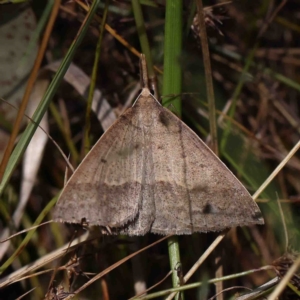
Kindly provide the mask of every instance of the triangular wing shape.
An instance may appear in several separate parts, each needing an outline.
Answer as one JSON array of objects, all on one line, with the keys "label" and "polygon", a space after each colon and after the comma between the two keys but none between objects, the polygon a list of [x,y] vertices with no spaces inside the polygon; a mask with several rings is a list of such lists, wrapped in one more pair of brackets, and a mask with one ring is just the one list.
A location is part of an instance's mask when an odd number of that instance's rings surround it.
[{"label": "triangular wing shape", "polygon": [[154,123],[155,136],[153,142],[157,151],[153,152],[155,183],[155,190],[154,194],[156,213],[154,222],[150,232],[162,234],[190,234],[194,232],[220,231],[226,228],[264,223],[261,213],[257,205],[245,188],[226,166],[222,162],[191,129],[167,109],[157,106],[157,119]]},{"label": "triangular wing shape", "polygon": [[230,227],[251,225],[264,223],[259,208],[246,189],[232,173],[193,131],[172,113],[168,109],[164,108],[151,96],[145,96],[137,101],[133,109],[139,111],[140,123],[143,132],[144,160],[142,181],[141,200],[138,213],[133,220],[115,231],[132,235],[142,235],[149,231],[153,233],[164,234],[190,234],[194,232],[220,231]]},{"label": "triangular wing shape", "polygon": [[107,130],[94,146],[81,163],[69,180],[63,190],[55,208],[54,215],[54,221],[74,223],[81,223],[82,218],[86,218],[90,225],[96,225],[112,227],[120,227],[136,217],[141,196],[141,180],[143,169],[143,133],[140,126],[140,121],[138,111],[134,111],[130,108]]},{"label": "triangular wing shape", "polygon": [[190,234],[194,232],[220,231],[226,228],[264,223],[259,208],[245,188],[231,172],[194,132],[172,113],[160,105],[149,93],[140,98],[133,107],[129,109],[112,125],[91,150],[67,183],[58,201],[54,215],[54,220],[73,223],[80,223],[82,218],[86,218],[90,225],[109,226],[112,233],[125,233],[131,235],[143,235],[147,232],[162,234]]}]

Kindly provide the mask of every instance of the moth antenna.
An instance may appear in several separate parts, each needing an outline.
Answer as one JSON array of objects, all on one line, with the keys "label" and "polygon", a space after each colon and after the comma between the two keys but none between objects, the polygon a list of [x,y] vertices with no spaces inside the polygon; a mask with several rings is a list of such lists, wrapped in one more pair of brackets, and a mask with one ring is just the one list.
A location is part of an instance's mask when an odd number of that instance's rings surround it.
[{"label": "moth antenna", "polygon": [[144,54],[141,54],[140,59],[140,65],[141,83],[141,87],[149,89],[149,85],[148,74],[147,67],[146,58]]}]

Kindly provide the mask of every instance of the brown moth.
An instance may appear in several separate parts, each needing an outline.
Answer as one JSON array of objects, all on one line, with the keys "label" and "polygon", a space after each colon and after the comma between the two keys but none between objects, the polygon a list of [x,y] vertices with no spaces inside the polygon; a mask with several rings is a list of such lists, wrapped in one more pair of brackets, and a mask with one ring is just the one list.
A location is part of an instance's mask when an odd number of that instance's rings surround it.
[{"label": "brown moth", "polygon": [[64,187],[55,209],[54,220],[71,223],[79,223],[85,218],[90,225],[98,225],[108,229],[107,233],[123,233],[131,235],[143,235],[148,232],[166,235],[173,234],[191,234],[195,232],[221,231],[231,227],[264,224],[260,210],[246,189],[232,173],[193,131],[171,112],[162,106],[149,90],[145,59],[142,55],[142,72],[144,87],[131,108],[127,109],[101,137],[87,155]]}]

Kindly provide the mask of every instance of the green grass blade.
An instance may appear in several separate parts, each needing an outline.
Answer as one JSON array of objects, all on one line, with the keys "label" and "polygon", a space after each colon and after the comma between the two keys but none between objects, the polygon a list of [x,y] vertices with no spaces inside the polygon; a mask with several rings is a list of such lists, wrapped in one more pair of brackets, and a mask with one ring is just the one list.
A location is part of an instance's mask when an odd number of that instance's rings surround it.
[{"label": "green grass blade", "polygon": [[[163,96],[170,95],[170,94],[177,95],[181,95],[182,79],[182,75],[181,68],[179,60],[181,55],[182,47],[182,0],[172,0],[167,2],[166,9],[165,34],[164,41],[164,64],[163,87]],[[171,103],[174,108],[177,115],[181,115],[181,100],[180,96],[173,97]],[[165,96],[163,99],[163,104],[170,103],[169,99]]]},{"label": "green grass blade", "polygon": [[[166,3],[166,19],[165,24],[164,63],[163,86],[163,97],[170,94],[181,95],[182,77],[181,68],[179,61],[182,49],[182,0],[168,0]],[[176,287],[180,284],[175,270],[178,263],[180,263],[180,254],[178,240],[177,236],[174,236],[168,239],[168,243],[170,266],[173,272],[172,275],[173,287]],[[181,100],[180,96],[175,96],[171,102],[177,114],[181,116]],[[175,299],[179,299],[179,294],[177,294]],[[167,103],[163,100],[163,104]]]},{"label": "green grass blade", "polygon": [[27,127],[21,137],[10,158],[1,183],[0,186],[0,195],[1,195],[13,172],[17,164],[25,151],[41,120],[47,110],[50,103],[59,86],[62,81],[65,74],[75,54],[76,50],[80,44],[84,37],[87,31],[99,4],[100,0],[95,0],[92,5],[88,14],[86,18],[86,22],[84,24],[81,28],[76,38],[72,44],[53,79],[48,88],[44,96],[34,114],[32,118],[33,122],[29,123]]}]

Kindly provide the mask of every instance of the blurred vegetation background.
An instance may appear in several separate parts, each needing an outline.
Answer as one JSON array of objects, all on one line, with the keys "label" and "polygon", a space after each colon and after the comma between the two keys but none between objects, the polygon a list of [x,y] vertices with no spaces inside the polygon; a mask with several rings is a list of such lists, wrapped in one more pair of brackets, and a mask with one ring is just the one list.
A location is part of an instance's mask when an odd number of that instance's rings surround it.
[{"label": "blurred vegetation background", "polygon": [[[88,150],[120,114],[131,105],[139,90],[139,52],[147,52],[149,74],[159,97],[163,95],[163,103],[210,145],[208,104],[196,1],[153,0],[127,1],[58,1],[54,0],[10,1],[0,0],[0,151],[2,179],[0,187],[0,240],[51,218],[51,212],[65,179],[66,161],[59,149],[68,156],[72,165],[76,168]],[[248,189],[254,195],[259,188],[299,141],[299,71],[300,61],[299,34],[300,2],[295,0],[283,1],[268,0],[256,1],[203,1],[203,13],[208,39],[215,99],[218,134],[219,156]],[[64,299],[72,295],[76,299],[128,299],[161,281],[170,271],[168,247],[166,239],[123,263],[115,269],[110,270],[114,263],[162,238],[149,234],[143,237],[103,236],[94,228],[90,229],[89,241],[85,242],[88,231],[78,226],[51,223],[0,244],[0,299],[44,299]],[[257,272],[225,281],[217,290],[231,288],[217,299],[232,299],[277,277],[282,277],[298,256],[300,213],[299,205],[300,183],[299,178],[300,162],[298,153],[288,158],[285,167],[276,174],[256,200],[261,208],[266,225],[257,227],[231,229],[219,245],[197,270],[187,283],[203,283],[184,292],[183,299],[208,299],[216,294],[216,286],[207,282],[215,277],[220,263],[223,267],[223,277],[273,264],[275,270]],[[216,238],[217,232],[178,237],[181,259],[178,274],[187,272]],[[166,58],[177,46],[181,47],[174,63],[180,71],[178,91],[170,95],[165,87]],[[299,278],[295,275],[281,295],[281,299],[299,299]],[[107,273],[77,295],[71,294],[104,269]],[[147,294],[173,288],[170,276]],[[166,41],[165,31],[175,19],[179,24],[174,30],[174,36]],[[54,252],[65,245],[68,251],[55,256]],[[79,245],[68,248],[68,244],[75,239],[83,242]],[[37,125],[29,119],[28,115],[44,129],[35,131]],[[4,155],[8,144],[13,151]],[[15,139],[8,140],[15,129]],[[242,299],[264,299],[260,296]],[[89,7],[92,13],[86,18]],[[31,95],[26,104],[26,94]],[[91,113],[85,112],[91,105]],[[49,132],[51,141],[44,131]],[[159,300],[166,295],[158,295]]]}]

